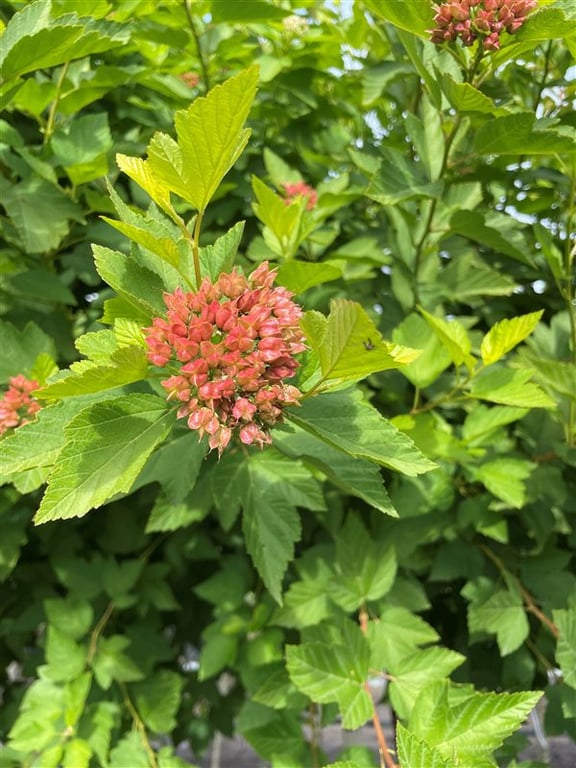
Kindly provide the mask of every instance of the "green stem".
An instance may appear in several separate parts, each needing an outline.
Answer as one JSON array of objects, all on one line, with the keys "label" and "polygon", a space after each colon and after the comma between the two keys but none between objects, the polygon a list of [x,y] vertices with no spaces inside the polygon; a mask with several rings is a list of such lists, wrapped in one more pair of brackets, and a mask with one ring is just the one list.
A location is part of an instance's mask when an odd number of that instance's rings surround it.
[{"label": "green stem", "polygon": [[90,640],[89,648],[87,656],[87,663],[91,664],[96,653],[99,638],[112,615],[114,608],[113,602],[110,602],[95,627],[91,635]]},{"label": "green stem", "polygon": [[192,244],[195,275],[197,285],[196,288],[199,289],[201,284],[201,273],[199,253],[199,240],[201,227],[204,214],[204,210],[198,212],[195,223]]},{"label": "green stem", "polygon": [[[418,305],[420,301],[418,282],[418,276],[421,268],[425,245],[428,238],[432,230],[432,226],[438,203],[438,198],[433,198],[430,205],[424,231],[416,246],[413,275],[414,306]],[[441,179],[447,170],[451,149],[461,124],[462,119],[460,113],[456,118],[444,146],[444,152],[438,178]]]},{"label": "green stem", "polygon": [[546,48],[544,63],[543,73],[541,78],[537,84],[537,88],[534,101],[534,106],[533,110],[535,113],[539,105],[543,90],[546,86],[546,82],[548,77],[550,66],[550,62],[553,44],[553,40],[550,40]]},{"label": "green stem", "polygon": [[69,66],[70,62],[66,62],[62,67],[57,83],[57,88],[55,97],[51,104],[45,129],[43,144],[46,145],[50,139],[54,131],[56,114],[61,95],[63,85]]},{"label": "green stem", "polygon": [[206,94],[210,89],[210,81],[207,61],[205,60],[202,49],[201,41],[191,8],[191,0],[184,0],[184,5],[189,25],[195,42],[198,58],[202,72],[202,75],[204,91]]},{"label": "green stem", "polygon": [[155,753],[148,739],[145,726],[129,696],[126,686],[123,682],[119,682],[118,684],[122,692],[125,705],[132,718],[134,726],[140,737],[145,751],[146,751],[151,768],[158,768],[158,765]]}]

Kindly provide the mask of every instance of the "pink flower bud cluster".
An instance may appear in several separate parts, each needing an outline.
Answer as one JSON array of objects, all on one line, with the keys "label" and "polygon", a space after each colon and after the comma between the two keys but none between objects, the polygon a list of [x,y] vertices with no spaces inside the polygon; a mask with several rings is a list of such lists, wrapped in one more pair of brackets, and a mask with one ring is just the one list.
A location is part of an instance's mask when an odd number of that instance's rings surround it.
[{"label": "pink flower bud cluster", "polygon": [[221,453],[235,435],[242,443],[263,445],[271,442],[269,428],[281,420],[284,406],[298,403],[301,392],[294,386],[285,383],[300,366],[294,355],[305,350],[304,337],[298,324],[302,311],[285,288],[272,286],[276,275],[265,261],[247,278],[237,272],[222,273],[213,284],[207,277],[196,292],[185,292],[180,289],[164,296],[167,318],[155,318],[151,327],[145,329],[149,360],[155,365],[171,369],[173,374],[161,383],[171,399],[181,402],[177,417],[187,418],[188,427],[199,432],[200,439],[207,433],[209,446]]},{"label": "pink flower bud cluster", "polygon": [[438,44],[454,41],[459,38],[465,46],[471,46],[478,38],[485,50],[498,50],[500,46],[500,36],[503,31],[513,35],[522,25],[526,17],[537,5],[537,0],[450,0],[437,5],[437,11],[434,17],[437,26],[430,31],[432,43]]},{"label": "pink flower bud cluster", "polygon": [[9,379],[9,387],[0,401],[0,435],[11,429],[28,423],[41,407],[40,403],[32,397],[31,393],[39,388],[39,383],[34,380],[30,380],[23,375],[19,375]]},{"label": "pink flower bud cluster", "polygon": [[307,199],[307,210],[311,210],[317,205],[317,192],[310,186],[304,182],[299,182],[295,183],[284,183],[285,199],[286,206],[295,201],[299,197],[303,197]]}]

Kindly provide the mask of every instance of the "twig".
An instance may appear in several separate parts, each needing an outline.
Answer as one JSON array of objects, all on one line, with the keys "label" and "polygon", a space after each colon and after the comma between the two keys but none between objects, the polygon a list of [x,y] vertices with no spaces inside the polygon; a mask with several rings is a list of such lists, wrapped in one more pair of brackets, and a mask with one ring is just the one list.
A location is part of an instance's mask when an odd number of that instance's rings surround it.
[{"label": "twig", "polygon": [[[373,701],[373,706],[372,719],[376,734],[378,743],[382,768],[397,768],[392,758],[387,744],[385,735],[378,717],[375,705]],[[368,614],[365,607],[361,607],[359,613],[359,622],[362,633],[366,635],[368,628]],[[370,697],[372,698],[368,681],[365,681],[364,687]]]},{"label": "twig", "polygon": [[57,83],[57,87],[55,97],[51,104],[45,129],[43,142],[45,146],[51,137],[52,133],[53,133],[57,108],[60,100],[62,87],[67,73],[70,62],[66,62],[62,67]]},{"label": "twig", "polygon": [[113,602],[110,602],[103,614],[97,623],[91,635],[87,659],[87,663],[91,663],[96,653],[99,638],[110,618],[113,612],[114,608]]},{"label": "twig", "polygon": [[145,726],[129,696],[126,686],[123,682],[117,682],[122,692],[124,700],[124,703],[132,718],[134,726],[139,734],[145,751],[146,751],[149,762],[152,768],[158,768],[158,765],[155,753],[148,739]]},{"label": "twig", "polygon": [[547,617],[537,605],[533,597],[520,582],[519,578],[510,572],[504,564],[490,548],[480,543],[479,547],[484,554],[492,561],[502,575],[509,575],[513,578],[523,600],[526,611],[531,613],[540,620],[543,625],[547,627],[554,637],[558,638],[559,634],[558,627]]}]

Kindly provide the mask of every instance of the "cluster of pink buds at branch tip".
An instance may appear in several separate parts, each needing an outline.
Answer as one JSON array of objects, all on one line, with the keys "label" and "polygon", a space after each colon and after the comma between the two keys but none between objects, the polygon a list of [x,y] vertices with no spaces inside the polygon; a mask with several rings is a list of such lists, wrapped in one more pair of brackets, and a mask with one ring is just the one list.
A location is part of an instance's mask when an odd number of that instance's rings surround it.
[{"label": "cluster of pink buds at branch tip", "polygon": [[465,46],[471,46],[478,38],[485,50],[498,50],[500,46],[500,36],[503,31],[513,35],[522,25],[526,17],[537,5],[537,0],[449,0],[442,3],[436,3],[437,12],[434,17],[436,27],[429,31],[433,43],[438,44],[454,41],[459,38]]},{"label": "cluster of pink buds at branch tip", "polygon": [[284,183],[285,199],[286,204],[288,205],[295,201],[299,197],[303,197],[307,199],[307,210],[311,210],[317,205],[317,192],[310,186],[304,182],[298,182],[296,183]]},{"label": "cluster of pink buds at branch tip", "polygon": [[209,449],[217,449],[220,455],[234,435],[243,443],[262,446],[271,442],[269,428],[281,421],[284,407],[297,404],[301,395],[298,388],[284,382],[293,376],[299,364],[294,355],[305,350],[304,336],[299,327],[302,310],[292,299],[292,294],[283,287],[273,286],[276,274],[265,261],[247,278],[236,271],[221,274],[214,283],[206,277],[197,292],[186,292],[180,289],[164,296],[167,318],[155,318],[151,327],[145,329],[149,361],[157,366],[166,367],[172,374],[162,382],[169,399],[179,402],[178,418],[187,418],[187,425],[201,436],[208,435]]},{"label": "cluster of pink buds at branch tip", "polygon": [[41,407],[40,403],[32,397],[31,393],[40,388],[36,380],[30,380],[23,375],[19,375],[9,379],[9,387],[0,400],[0,435],[11,429],[28,423]]}]

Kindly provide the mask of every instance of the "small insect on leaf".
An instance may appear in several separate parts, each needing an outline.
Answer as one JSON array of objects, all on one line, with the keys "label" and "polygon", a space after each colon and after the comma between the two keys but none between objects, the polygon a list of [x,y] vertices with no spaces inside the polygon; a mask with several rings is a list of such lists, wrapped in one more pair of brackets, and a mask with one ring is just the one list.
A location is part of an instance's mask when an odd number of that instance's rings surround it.
[{"label": "small insect on leaf", "polygon": [[375,346],[370,338],[367,338],[364,342],[363,340],[363,345],[367,351],[374,350]]}]

